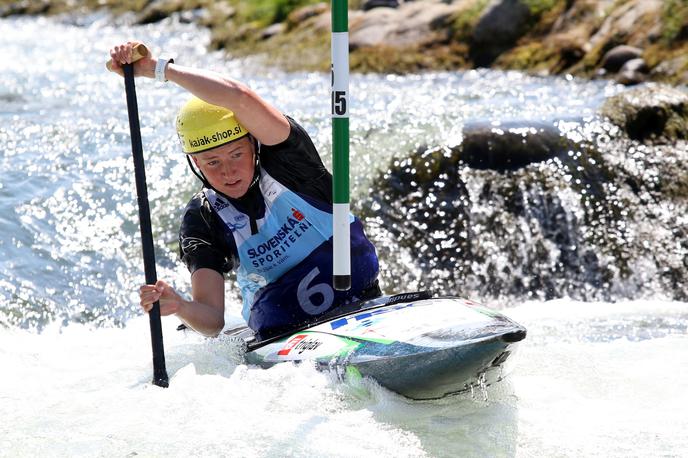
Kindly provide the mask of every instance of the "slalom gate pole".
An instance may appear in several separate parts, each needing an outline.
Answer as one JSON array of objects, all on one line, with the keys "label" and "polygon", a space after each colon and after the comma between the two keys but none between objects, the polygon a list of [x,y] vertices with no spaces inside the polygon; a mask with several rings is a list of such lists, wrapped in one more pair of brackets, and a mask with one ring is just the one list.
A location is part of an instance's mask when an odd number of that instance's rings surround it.
[{"label": "slalom gate pole", "polygon": [[348,0],[332,0],[331,8],[332,16],[332,58],[331,75],[332,79],[331,102],[333,158],[333,285],[336,290],[345,291],[351,288],[351,261],[349,216],[350,212],[349,179],[349,105],[348,101],[349,81],[349,47],[348,24]]}]

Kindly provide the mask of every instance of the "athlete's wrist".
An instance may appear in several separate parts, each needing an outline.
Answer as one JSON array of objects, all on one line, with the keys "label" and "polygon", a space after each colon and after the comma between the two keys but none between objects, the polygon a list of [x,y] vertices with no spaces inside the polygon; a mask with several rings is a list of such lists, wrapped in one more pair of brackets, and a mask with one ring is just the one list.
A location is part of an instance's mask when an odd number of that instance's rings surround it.
[{"label": "athlete's wrist", "polygon": [[156,81],[164,83],[168,81],[166,74],[169,64],[174,62],[173,58],[167,55],[160,55],[157,59],[155,64],[154,73],[154,77]]},{"label": "athlete's wrist", "polygon": [[141,61],[136,63],[136,72],[137,76],[141,76],[154,79],[155,77],[155,73],[156,59],[142,59]]},{"label": "athlete's wrist", "polygon": [[183,297],[179,296],[179,298],[176,302],[176,306],[175,315],[184,320],[188,317],[189,310],[191,309],[191,301],[186,301]]}]

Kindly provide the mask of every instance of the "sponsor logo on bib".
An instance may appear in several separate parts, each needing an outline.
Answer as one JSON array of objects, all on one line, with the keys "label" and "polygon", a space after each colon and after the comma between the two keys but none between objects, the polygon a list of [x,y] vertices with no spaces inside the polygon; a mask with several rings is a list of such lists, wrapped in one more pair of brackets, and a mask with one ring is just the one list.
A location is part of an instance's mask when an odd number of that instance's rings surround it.
[{"label": "sponsor logo on bib", "polygon": [[213,208],[218,212],[228,207],[229,205],[230,204],[223,199],[219,197],[218,197],[213,204]]}]

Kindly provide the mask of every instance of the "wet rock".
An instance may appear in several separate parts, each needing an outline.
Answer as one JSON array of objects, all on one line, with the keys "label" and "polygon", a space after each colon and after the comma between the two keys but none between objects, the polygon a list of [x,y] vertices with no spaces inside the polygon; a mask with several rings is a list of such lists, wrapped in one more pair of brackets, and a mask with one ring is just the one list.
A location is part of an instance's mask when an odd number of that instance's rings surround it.
[{"label": "wet rock", "polygon": [[652,69],[650,75],[653,79],[661,81],[669,81],[677,85],[688,85],[688,55],[680,55],[676,57],[662,62]]},{"label": "wet rock", "polygon": [[236,9],[227,3],[223,2],[213,2],[204,9],[205,13],[199,21],[200,24],[207,27],[214,28],[226,27],[227,22],[236,15]]},{"label": "wet rock", "polygon": [[646,80],[649,68],[642,58],[637,58],[626,61],[620,70],[615,79],[618,83],[626,85],[633,85],[641,83]]},{"label": "wet rock", "polygon": [[282,33],[286,30],[286,25],[283,23],[276,23],[264,29],[261,33],[261,39],[265,40]]},{"label": "wet rock", "polygon": [[528,23],[531,18],[531,12],[527,5],[520,0],[493,0],[482,14],[472,34],[471,57],[477,67],[489,67],[501,53],[514,46],[518,39],[528,31]]},{"label": "wet rock", "polygon": [[438,30],[456,9],[455,5],[445,4],[439,1],[403,3],[398,9],[378,8],[366,12],[358,16],[352,16],[350,22],[350,46],[352,50],[365,47],[382,46],[397,48],[403,48],[416,47],[447,40],[447,30]]},{"label": "wet rock", "polygon": [[626,62],[642,57],[642,49],[625,45],[621,45],[613,48],[604,55],[601,65],[606,71],[614,73],[619,72]]},{"label": "wet rock", "polygon": [[627,91],[608,99],[601,109],[601,113],[623,129],[631,139],[656,143],[672,142],[678,139],[688,139],[688,94],[678,89],[661,85],[652,84],[644,87]]},{"label": "wet rock", "polygon": [[361,10],[367,11],[372,9],[381,7],[392,8],[396,8],[400,5],[398,0],[365,0],[361,6]]},{"label": "wet rock", "polygon": [[[286,20],[288,28],[293,28],[298,26],[310,18],[322,15],[329,12],[329,7],[327,3],[322,2],[312,5],[304,6],[293,11],[288,15]],[[330,16],[328,13],[326,16]]]},{"label": "wet rock", "polygon": [[466,294],[479,298],[520,300],[530,298],[548,299],[565,296],[590,300],[614,300],[659,288],[678,300],[688,297],[686,261],[688,231],[683,218],[688,187],[688,144],[648,146],[615,135],[611,143],[608,134],[616,129],[605,122],[593,121],[593,125],[581,126],[577,132],[586,138],[580,143],[570,144],[566,153],[543,160],[551,155],[545,154],[526,165],[506,171],[470,166],[463,160],[466,142],[456,147],[420,148],[405,159],[395,161],[380,178],[367,203],[378,226],[386,231],[375,245],[403,253],[411,273],[395,272],[394,276],[403,278],[391,288],[402,288],[410,281],[441,294]]},{"label": "wet rock", "polygon": [[570,149],[570,142],[560,134],[559,130],[552,126],[534,126],[530,125],[525,127],[471,127],[464,130],[464,136],[460,158],[467,166],[478,169],[489,169],[499,171],[515,170],[526,166],[531,163],[542,162],[562,154]]},{"label": "wet rock", "polygon": [[590,38],[589,49],[598,48],[612,49],[616,44],[623,43],[632,46],[642,47],[647,41],[649,35],[657,35],[659,31],[658,27],[662,22],[662,12],[663,4],[662,0],[630,0],[613,9],[608,15],[595,34]]},{"label": "wet rock", "polygon": [[13,5],[0,5],[0,18],[6,18],[11,16],[17,14],[16,9],[13,8]]},{"label": "wet rock", "polygon": [[146,24],[158,22],[168,17],[174,13],[184,11],[184,0],[156,0],[146,6],[138,16],[137,23],[142,24]]},{"label": "wet rock", "polygon": [[157,0],[150,3],[138,14],[136,22],[139,24],[147,24],[159,22],[173,15],[175,15],[181,23],[217,24],[214,22],[207,22],[211,13],[204,8],[200,8],[197,3],[190,3],[186,0]]},{"label": "wet rock", "polygon": [[519,45],[500,55],[495,62],[496,66],[502,68],[528,71],[543,75],[559,74],[577,64],[585,55],[585,44],[588,38],[583,28],[577,28],[568,31],[550,35],[546,41],[536,40]]},{"label": "wet rock", "polygon": [[197,8],[189,10],[183,10],[177,13],[172,13],[177,15],[179,22],[183,23],[192,24],[196,24],[201,22],[205,17],[207,13],[204,8]]},{"label": "wet rock", "polygon": [[51,2],[48,0],[24,0],[16,2],[11,2],[7,5],[0,5],[0,17],[6,17],[14,15],[37,15],[44,14],[51,8]]},{"label": "wet rock", "polygon": [[[407,250],[421,272],[420,287],[429,288],[441,294],[455,294],[459,291],[469,291],[477,297],[528,297],[551,298],[560,296],[585,297],[589,290],[605,293],[604,286],[614,274],[606,267],[602,250],[596,250],[596,243],[619,243],[607,234],[620,213],[618,199],[610,198],[605,184],[612,176],[599,151],[561,139],[558,128],[525,124],[494,133],[478,128],[465,129],[463,143],[457,147],[421,148],[403,160],[396,161],[380,179],[366,206],[394,237],[396,251],[401,247]],[[520,147],[524,138],[528,147]],[[499,148],[492,146],[496,138]],[[507,131],[516,136],[505,135]]]},{"label": "wet rock", "polygon": [[394,34],[400,22],[401,15],[394,10],[379,8],[365,13],[355,22],[350,25],[350,49],[355,50],[362,47],[377,46],[390,43],[389,37]]},{"label": "wet rock", "polygon": [[568,1],[565,11],[556,20],[552,27],[551,32],[555,34],[566,32],[572,29],[584,28],[586,30],[585,35],[589,38],[600,25],[600,19],[605,17],[615,4],[617,0],[576,0],[572,2]]},{"label": "wet rock", "polygon": [[[598,29],[603,19],[613,7],[616,0],[574,0],[576,1],[534,2],[523,2],[542,9],[533,13],[539,17],[528,19],[528,31],[525,37],[518,40],[513,48],[506,50],[492,65],[500,68],[524,70],[543,75],[567,73],[577,74],[583,66],[582,60],[591,50],[589,39]],[[543,38],[542,32],[532,32],[549,30]],[[559,13],[555,20],[551,13]]]},{"label": "wet rock", "polygon": [[0,18],[9,17],[15,15],[24,14],[25,9],[25,5],[22,6],[20,2],[12,3],[4,5],[0,5]]}]

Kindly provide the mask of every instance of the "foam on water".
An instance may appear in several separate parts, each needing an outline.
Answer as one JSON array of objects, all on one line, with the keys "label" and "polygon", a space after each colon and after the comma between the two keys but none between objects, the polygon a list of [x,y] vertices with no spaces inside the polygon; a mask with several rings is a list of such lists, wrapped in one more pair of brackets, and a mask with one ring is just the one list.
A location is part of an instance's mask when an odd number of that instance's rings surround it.
[{"label": "foam on water", "polygon": [[[526,323],[532,321],[529,327],[529,345],[525,346],[522,356],[527,366],[520,369],[512,381],[519,398],[520,422],[524,453],[551,456],[680,456],[688,450],[688,440],[682,432],[688,425],[688,421],[681,411],[688,401],[688,338],[686,330],[688,323],[688,309],[686,304],[643,301],[610,304],[570,303],[562,300],[555,303],[527,304],[514,310],[511,316]],[[565,316],[554,316],[563,309]]]},{"label": "foam on water", "polygon": [[[619,304],[589,304],[562,300],[546,303],[530,303],[505,311],[530,330],[520,349],[514,371],[505,381],[487,389],[488,400],[468,394],[433,402],[411,402],[370,382],[349,386],[306,365],[280,365],[267,370],[243,364],[233,343],[175,331],[176,319],[163,319],[170,388],[162,389],[151,385],[150,345],[146,318],[131,319],[123,329],[71,325],[64,328],[51,327],[38,334],[16,329],[0,331],[0,358],[3,375],[0,379],[0,456],[219,456],[517,456],[681,456],[688,448],[685,432],[688,422],[681,408],[688,402],[688,304],[642,301]],[[603,341],[596,335],[616,336]]]},{"label": "foam on water", "polygon": [[1,332],[3,376],[0,382],[3,410],[0,426],[0,456],[64,456],[205,455],[258,456],[313,455],[344,456],[394,451],[398,457],[422,454],[419,439],[395,426],[377,422],[367,409],[348,409],[344,398],[327,376],[307,367],[280,366],[268,371],[236,364],[231,346],[166,329],[167,362],[171,388],[163,389],[150,385],[149,339],[146,320],[137,317],[124,329],[89,329],[84,326],[70,326],[61,330],[49,329],[38,335],[17,330]]}]

